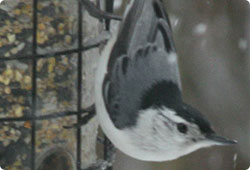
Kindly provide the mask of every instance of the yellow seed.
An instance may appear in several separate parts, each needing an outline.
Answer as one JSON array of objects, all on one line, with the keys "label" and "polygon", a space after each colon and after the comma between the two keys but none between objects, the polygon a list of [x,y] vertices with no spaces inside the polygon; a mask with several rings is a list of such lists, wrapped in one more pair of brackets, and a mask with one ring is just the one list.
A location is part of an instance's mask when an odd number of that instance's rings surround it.
[{"label": "yellow seed", "polygon": [[27,10],[31,10],[32,9],[32,5],[31,4],[27,4],[26,8],[27,6]]},{"label": "yellow seed", "polygon": [[49,73],[53,72],[55,65],[56,61],[55,58],[50,58],[49,60],[48,71]]},{"label": "yellow seed", "polygon": [[4,82],[4,78],[1,74],[0,76],[0,82],[3,83]]},{"label": "yellow seed", "polygon": [[12,129],[10,129],[10,133],[13,135],[15,135],[15,131],[12,127]]},{"label": "yellow seed", "polygon": [[37,41],[39,44],[43,44],[45,41],[44,36],[44,32],[40,32],[40,30],[37,34]]},{"label": "yellow seed", "polygon": [[44,30],[46,28],[44,24],[40,23],[42,24],[38,24],[38,28],[41,30]]},{"label": "yellow seed", "polygon": [[17,103],[23,104],[25,100],[24,97],[25,96],[20,96],[17,101],[19,102]]},{"label": "yellow seed", "polygon": [[20,106],[19,106],[15,108],[15,116],[19,117],[23,116],[23,108]]},{"label": "yellow seed", "polygon": [[72,40],[71,36],[67,35],[65,37],[65,42],[68,44],[70,44]]},{"label": "yellow seed", "polygon": [[15,34],[7,34],[7,36],[9,43],[13,43],[16,39],[16,38]]},{"label": "yellow seed", "polygon": [[23,76],[19,71],[16,71],[15,74],[15,80],[20,82],[22,80]]},{"label": "yellow seed", "polygon": [[6,57],[10,57],[10,53],[8,52],[3,55]]},{"label": "yellow seed", "polygon": [[4,84],[5,85],[9,85],[10,81],[10,78],[6,77],[0,75],[0,82]]},{"label": "yellow seed", "polygon": [[29,76],[25,76],[24,79],[24,83],[27,84],[31,84],[31,77]]},{"label": "yellow seed", "polygon": [[11,91],[10,87],[5,87],[4,91],[6,94],[10,94],[11,92]]},{"label": "yellow seed", "polygon": [[61,22],[58,26],[58,30],[61,31],[63,30],[64,26],[63,22],[62,24]]},{"label": "yellow seed", "polygon": [[56,31],[53,27],[49,27],[48,30],[49,34],[55,34],[56,32]]},{"label": "yellow seed", "polygon": [[10,20],[6,20],[5,23],[5,25],[11,25],[11,24]]},{"label": "yellow seed", "polygon": [[18,53],[18,49],[17,48],[13,48],[10,50],[12,54],[17,54]]},{"label": "yellow seed", "polygon": [[24,160],[27,158],[27,154],[23,154],[22,157],[23,161]]},{"label": "yellow seed", "polygon": [[3,45],[7,45],[8,44],[8,40],[6,38],[2,38],[1,41],[3,44]]},{"label": "yellow seed", "polygon": [[20,159],[18,160],[14,163],[14,166],[19,167],[17,166],[21,166],[21,160]]},{"label": "yellow seed", "polygon": [[59,125],[56,124],[52,124],[50,128],[53,129],[59,129]]},{"label": "yellow seed", "polygon": [[13,70],[9,67],[5,70],[4,74],[7,78],[8,77],[12,78],[14,74]]},{"label": "yellow seed", "polygon": [[14,12],[15,15],[20,15],[21,14],[21,10],[19,9],[15,9]]},{"label": "yellow seed", "polygon": [[64,57],[63,60],[63,64],[67,65],[68,63],[69,62],[67,57]]},{"label": "yellow seed", "polygon": [[37,6],[38,10],[42,10],[43,6],[41,3],[38,3],[38,8]]},{"label": "yellow seed", "polygon": [[[8,140],[4,140],[3,142],[3,146],[6,147],[10,144],[10,141]],[[13,170],[12,168],[11,170]]]},{"label": "yellow seed", "polygon": [[26,121],[24,124],[24,127],[30,129],[31,127],[31,122],[30,121]]},{"label": "yellow seed", "polygon": [[30,84],[26,85],[25,85],[24,89],[29,90],[30,90],[32,89],[32,85]]}]

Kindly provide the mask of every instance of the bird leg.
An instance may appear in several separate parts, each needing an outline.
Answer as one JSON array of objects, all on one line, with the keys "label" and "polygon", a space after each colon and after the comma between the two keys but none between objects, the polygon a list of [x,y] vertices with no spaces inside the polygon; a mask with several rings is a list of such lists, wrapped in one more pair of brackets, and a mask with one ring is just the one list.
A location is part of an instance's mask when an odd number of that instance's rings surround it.
[{"label": "bird leg", "polygon": [[[103,11],[97,7],[94,3],[89,0],[79,0],[80,3],[84,6],[87,11],[91,16],[101,20],[101,19],[105,19],[109,22],[111,20],[116,20],[121,21],[122,19],[123,18],[117,15],[114,15],[114,14]],[[84,44],[85,47],[89,47],[101,45],[106,44],[106,42],[110,39],[111,35],[112,34],[108,31],[109,29],[106,30],[101,32],[98,36],[87,40]]]},{"label": "bird leg", "polygon": [[95,108],[94,104],[90,106],[82,110],[81,109],[82,113],[88,113],[88,114],[83,116],[78,122],[78,123],[68,126],[62,126],[67,129],[74,128],[79,128],[83,125],[87,124],[96,114]]},{"label": "bird leg", "polygon": [[108,31],[103,31],[97,36],[89,39],[85,42],[84,43],[84,47],[99,46],[107,43],[111,36],[111,33]]},{"label": "bird leg", "polygon": [[79,0],[82,5],[83,5],[90,15],[96,18],[101,19],[116,20],[120,20],[118,21],[122,20],[122,17],[106,12],[101,10],[97,7],[96,6],[93,2],[91,2],[88,0]]},{"label": "bird leg", "polygon": [[81,169],[84,170],[111,170],[111,168],[115,160],[115,148],[113,144],[108,140],[109,139],[105,137],[105,141],[104,144],[105,142],[104,156],[105,160],[98,160],[96,163],[85,169]]},{"label": "bird leg", "polygon": [[[103,140],[101,137],[97,137],[97,141],[103,144],[104,146],[104,159],[101,159],[97,161],[97,162],[86,169],[82,169],[85,170],[112,170],[108,168],[111,168],[115,160],[115,149],[114,145],[110,142],[108,138],[106,136]],[[82,113],[84,113],[88,112],[88,114],[82,117],[79,122],[70,126],[65,126],[63,127],[67,129],[72,128],[79,128],[83,125],[87,124],[96,114],[96,112],[94,104],[82,110]]]}]

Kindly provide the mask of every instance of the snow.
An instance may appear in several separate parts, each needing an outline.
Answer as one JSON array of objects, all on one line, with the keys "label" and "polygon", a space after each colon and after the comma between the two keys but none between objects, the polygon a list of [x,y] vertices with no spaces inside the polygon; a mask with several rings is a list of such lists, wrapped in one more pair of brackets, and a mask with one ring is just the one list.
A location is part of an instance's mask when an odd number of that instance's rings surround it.
[{"label": "snow", "polygon": [[170,17],[171,25],[174,27],[178,26],[178,25],[180,22],[179,18],[173,15],[171,16]]},{"label": "snow", "polygon": [[177,54],[172,52],[172,53],[169,54],[168,61],[170,64],[176,64],[177,60]]},{"label": "snow", "polygon": [[234,164],[233,168],[236,169],[237,163],[238,155],[239,154],[235,153],[233,159],[233,166]]},{"label": "snow", "polygon": [[193,31],[194,31],[195,34],[200,35],[204,34],[207,30],[207,25],[203,23],[201,23],[195,26]]},{"label": "snow", "polygon": [[206,1],[206,2],[209,6],[210,2],[210,1]]},{"label": "snow", "polygon": [[[238,43],[238,47],[242,50],[246,50],[248,47],[248,43],[246,39],[241,38]],[[249,1],[250,1],[250,0],[249,0]]]},{"label": "snow", "polygon": [[116,10],[120,8],[122,4],[122,0],[115,0],[114,3],[114,9]]}]

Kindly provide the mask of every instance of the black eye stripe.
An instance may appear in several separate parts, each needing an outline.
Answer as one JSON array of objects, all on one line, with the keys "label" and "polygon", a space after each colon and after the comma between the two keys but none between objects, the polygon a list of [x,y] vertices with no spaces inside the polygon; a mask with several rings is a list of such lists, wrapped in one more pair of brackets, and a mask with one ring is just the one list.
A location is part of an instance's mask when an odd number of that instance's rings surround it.
[{"label": "black eye stripe", "polygon": [[[188,130],[188,128],[186,124],[182,123],[177,123],[177,128],[180,133],[186,134]],[[160,111],[159,114],[160,115],[169,121],[165,122],[167,121],[164,121],[165,126],[170,127],[168,128],[172,129],[170,125],[168,124],[170,124],[174,125],[175,123],[170,119],[162,113]]]},{"label": "black eye stripe", "polygon": [[184,134],[186,134],[188,130],[187,124],[186,126],[184,123],[178,123],[177,126],[178,131]]}]

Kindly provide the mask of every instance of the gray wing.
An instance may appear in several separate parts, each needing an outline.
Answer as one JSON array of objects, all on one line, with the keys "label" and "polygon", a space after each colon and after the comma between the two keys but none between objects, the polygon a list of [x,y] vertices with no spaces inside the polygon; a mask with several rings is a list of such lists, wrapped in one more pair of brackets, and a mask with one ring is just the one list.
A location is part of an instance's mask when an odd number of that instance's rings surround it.
[{"label": "gray wing", "polygon": [[[175,90],[179,97],[181,87],[177,59],[168,18],[163,8],[163,4],[158,0],[135,0],[122,25],[116,42],[113,48],[108,65],[108,71],[105,77],[103,85],[103,93],[105,104],[111,119],[116,127],[120,129],[126,127],[132,126],[136,124],[136,119],[140,110],[153,106],[155,104],[161,104],[162,101],[167,102],[172,92]],[[162,91],[155,91],[154,86],[161,86],[156,89],[162,89]],[[162,95],[166,93],[169,95]]]}]

